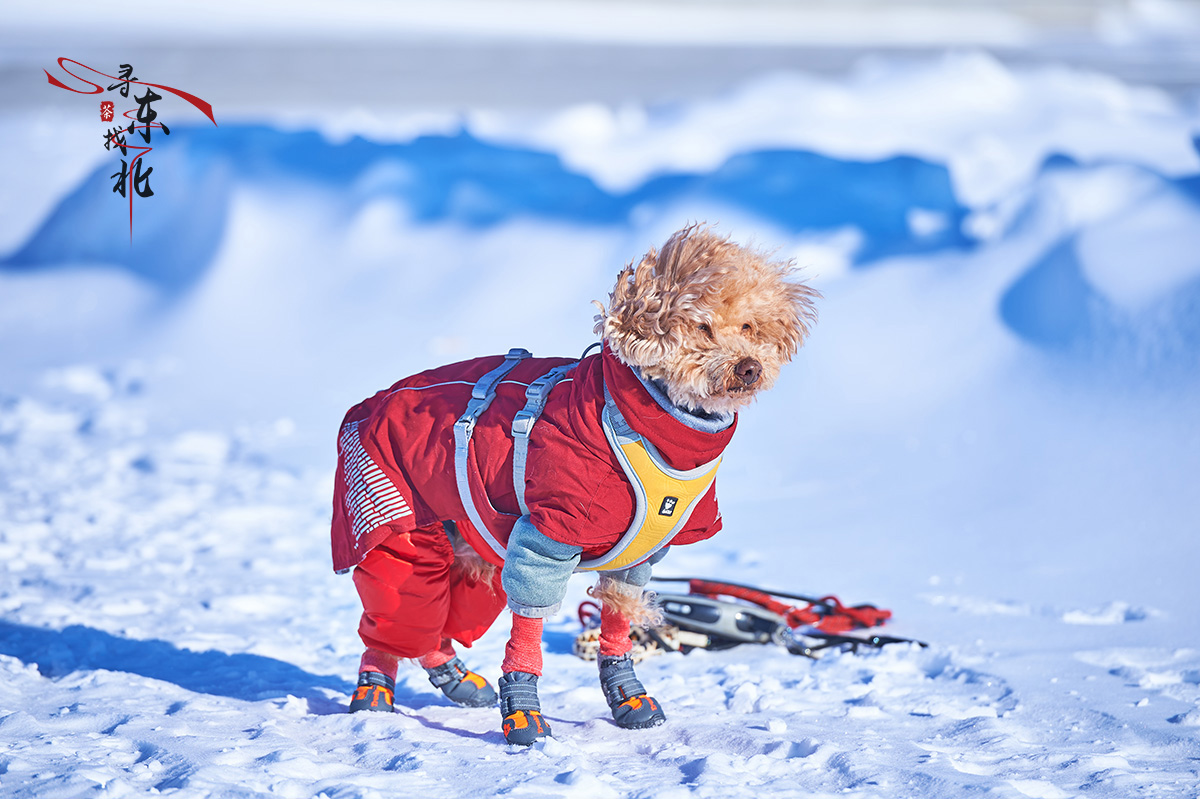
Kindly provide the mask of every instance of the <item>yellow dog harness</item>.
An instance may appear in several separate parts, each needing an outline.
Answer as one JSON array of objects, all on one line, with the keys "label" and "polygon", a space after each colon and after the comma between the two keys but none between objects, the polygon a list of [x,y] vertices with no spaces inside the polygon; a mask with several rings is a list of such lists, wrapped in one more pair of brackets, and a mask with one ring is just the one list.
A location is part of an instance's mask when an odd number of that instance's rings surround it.
[{"label": "yellow dog harness", "polygon": [[668,465],[653,444],[630,428],[606,389],[602,422],[605,435],[635,493],[636,505],[631,525],[612,550],[601,557],[579,563],[578,570],[616,571],[637,564],[667,545],[682,530],[696,506],[713,484],[722,456],[685,472]]}]

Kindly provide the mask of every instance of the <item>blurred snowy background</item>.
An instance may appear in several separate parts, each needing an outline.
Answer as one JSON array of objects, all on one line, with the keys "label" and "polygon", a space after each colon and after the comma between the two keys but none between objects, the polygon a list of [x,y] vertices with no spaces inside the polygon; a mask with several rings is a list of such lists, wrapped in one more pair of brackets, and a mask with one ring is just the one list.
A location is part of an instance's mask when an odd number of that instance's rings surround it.
[{"label": "blurred snowy background", "polygon": [[[153,788],[189,795],[375,796],[374,791],[457,790],[539,795],[782,795],[1195,796],[1200,785],[1200,588],[1200,90],[1200,3],[1182,0],[479,2],[220,3],[9,2],[0,13],[0,132],[10,145],[0,192],[0,665],[7,677],[0,694],[0,789],[12,796],[126,795]],[[932,641],[931,651],[809,662],[737,651],[648,667],[674,723],[632,745],[598,717],[586,667],[568,655],[575,624],[564,616],[550,640],[548,692],[562,740],[529,755],[524,785],[472,745],[481,737],[498,752],[496,719],[438,705],[413,675],[404,718],[361,721],[337,715],[357,661],[353,587],[328,573],[326,534],[335,431],[346,408],[401,376],[437,363],[524,346],[541,355],[577,354],[592,340],[592,300],[605,298],[618,267],[693,219],[792,256],[824,295],[817,331],[775,390],[744,414],[720,480],[726,532],[662,567],[893,607],[896,632]],[[125,204],[111,189],[121,158],[103,148],[99,98],[48,84],[59,56],[185,90],[211,103],[218,127],[173,96],[154,105],[172,133],[153,138],[153,197],[135,198],[132,244]],[[488,637],[473,657],[493,677],[503,640]]]}]

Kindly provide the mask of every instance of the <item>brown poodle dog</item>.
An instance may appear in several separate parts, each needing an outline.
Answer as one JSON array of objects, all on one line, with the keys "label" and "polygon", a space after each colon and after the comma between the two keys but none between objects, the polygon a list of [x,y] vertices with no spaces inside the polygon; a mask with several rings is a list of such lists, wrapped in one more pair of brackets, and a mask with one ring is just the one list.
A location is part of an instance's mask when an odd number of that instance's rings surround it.
[{"label": "brown poodle dog", "polygon": [[367,647],[351,711],[390,709],[397,658],[416,658],[447,697],[465,707],[495,704],[493,688],[456,657],[453,640],[468,646],[489,627],[506,603],[514,617],[498,687],[505,741],[526,745],[551,734],[537,698],[543,618],[557,614],[573,571],[600,572],[593,594],[602,600],[599,661],[600,684],[618,726],[635,729],[661,724],[666,716],[635,676],[629,652],[630,622],[653,623],[655,613],[643,590],[653,566],[670,547],[705,540],[721,528],[714,483],[721,456],[736,427],[736,412],[774,384],[782,366],[796,354],[814,324],[816,291],[796,280],[793,265],[693,224],[621,271],[595,326],[603,341],[600,353],[579,359],[535,359],[522,351],[445,366],[403,380],[350,410],[343,425],[334,516],[334,568],[355,568],[355,583],[365,606],[359,633]]}]

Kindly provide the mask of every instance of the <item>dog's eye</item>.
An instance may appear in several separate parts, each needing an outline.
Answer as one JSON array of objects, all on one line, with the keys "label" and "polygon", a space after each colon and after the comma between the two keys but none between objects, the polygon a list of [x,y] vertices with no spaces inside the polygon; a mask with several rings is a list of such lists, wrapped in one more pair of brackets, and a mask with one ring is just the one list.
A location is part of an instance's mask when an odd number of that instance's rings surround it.
[{"label": "dog's eye", "polygon": [[741,328],[743,332],[752,332],[753,329],[751,324],[747,323],[744,323]]},{"label": "dog's eye", "polygon": [[711,339],[713,336],[712,331],[710,327],[707,323],[699,323],[697,329]]}]

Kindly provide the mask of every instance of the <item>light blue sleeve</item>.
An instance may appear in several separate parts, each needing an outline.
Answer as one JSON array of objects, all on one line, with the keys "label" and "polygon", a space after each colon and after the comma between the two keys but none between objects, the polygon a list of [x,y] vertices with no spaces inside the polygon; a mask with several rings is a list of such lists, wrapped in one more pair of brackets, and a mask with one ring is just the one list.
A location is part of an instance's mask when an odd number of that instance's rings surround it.
[{"label": "light blue sleeve", "polygon": [[654,553],[648,560],[622,570],[602,573],[609,577],[633,586],[643,587],[650,581],[653,566],[665,557],[669,547],[665,547]]},{"label": "light blue sleeve", "polygon": [[532,618],[544,618],[557,613],[566,594],[568,580],[581,559],[583,548],[560,543],[540,533],[531,522],[528,515],[523,515],[516,523],[509,539],[502,574],[502,584],[508,598],[508,606],[516,614]]}]

